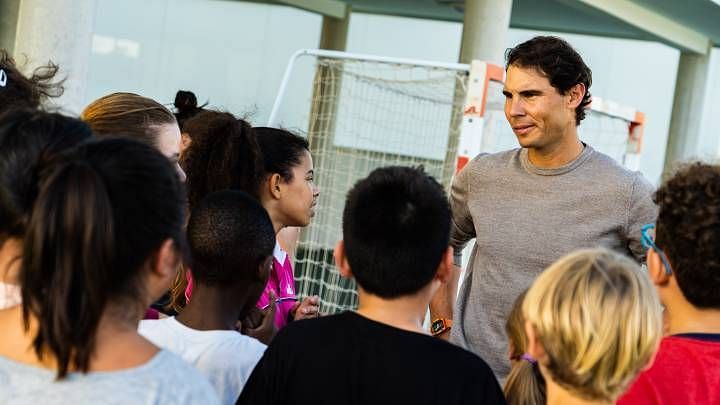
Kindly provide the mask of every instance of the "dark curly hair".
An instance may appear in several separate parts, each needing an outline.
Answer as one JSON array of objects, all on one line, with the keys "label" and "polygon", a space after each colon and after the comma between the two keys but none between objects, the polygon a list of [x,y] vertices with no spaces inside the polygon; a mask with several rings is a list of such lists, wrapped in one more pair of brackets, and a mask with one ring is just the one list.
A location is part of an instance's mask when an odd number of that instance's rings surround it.
[{"label": "dark curly hair", "polygon": [[0,83],[4,83],[0,88],[0,114],[8,110],[18,108],[25,108],[38,109],[47,99],[61,96],[64,91],[64,79],[55,80],[59,69],[58,65],[51,62],[36,68],[28,78],[22,74],[16,62],[5,49],[0,49]]},{"label": "dark curly hair", "polygon": [[576,109],[576,124],[579,125],[586,115],[585,110],[590,105],[592,97],[589,91],[592,81],[592,72],[577,52],[569,43],[562,39],[554,36],[538,36],[507,50],[506,55],[506,69],[513,65],[524,68],[535,68],[549,79],[550,83],[562,94],[566,94],[572,87],[579,83],[584,84],[586,91],[583,99]]},{"label": "dark curly hair", "polygon": [[263,170],[263,158],[256,136],[250,124],[230,113],[210,110],[204,110],[185,122],[184,130],[190,134],[192,140],[180,163],[187,176],[188,205],[191,210],[206,196],[212,192],[231,189],[244,191],[253,196],[257,196]]},{"label": "dark curly hair", "polygon": [[664,250],[670,261],[679,286],[687,300],[693,305],[700,308],[720,308],[720,231],[720,166],[696,162],[683,167],[656,191],[654,198],[659,207],[656,234],[656,243],[659,248]]}]

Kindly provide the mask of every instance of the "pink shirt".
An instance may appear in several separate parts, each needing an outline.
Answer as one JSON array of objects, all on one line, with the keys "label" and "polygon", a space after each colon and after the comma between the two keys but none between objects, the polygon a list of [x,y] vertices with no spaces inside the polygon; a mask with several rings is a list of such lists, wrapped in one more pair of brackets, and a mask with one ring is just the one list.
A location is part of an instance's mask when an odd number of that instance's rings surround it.
[{"label": "pink shirt", "polygon": [[[273,270],[270,274],[267,285],[257,304],[260,309],[268,305],[270,300],[269,295],[272,290],[275,294],[276,298],[289,297],[295,297],[295,283],[292,265],[288,254],[276,243],[273,255]],[[275,323],[279,330],[286,325],[288,321],[290,311],[297,301],[285,301],[277,304]]]},{"label": "pink shirt", "polygon": [[662,341],[654,363],[651,368],[643,372],[624,395],[618,401],[618,405],[703,404],[720,404],[720,335],[712,334],[686,334],[665,337]]}]

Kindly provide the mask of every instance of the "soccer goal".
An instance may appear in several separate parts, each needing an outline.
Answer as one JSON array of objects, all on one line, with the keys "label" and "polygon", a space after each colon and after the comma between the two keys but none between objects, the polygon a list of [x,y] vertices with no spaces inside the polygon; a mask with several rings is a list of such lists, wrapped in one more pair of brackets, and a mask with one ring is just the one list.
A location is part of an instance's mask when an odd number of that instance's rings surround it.
[{"label": "soccer goal", "polygon": [[[313,223],[301,232],[295,255],[295,273],[298,295],[305,296],[316,294],[321,297],[321,311],[332,313],[357,307],[357,296],[354,283],[340,277],[333,261],[332,250],[342,235],[341,220],[346,194],[353,184],[376,168],[391,165],[422,166],[448,189],[454,173],[479,152],[491,152],[518,147],[515,137],[504,117],[502,89],[503,68],[482,62],[467,64],[443,63],[321,50],[300,50],[290,59],[267,125],[286,128],[308,138],[315,165],[315,178],[320,194]],[[636,164],[641,137],[642,122],[633,110],[596,100],[581,130],[583,140],[627,165]]]}]

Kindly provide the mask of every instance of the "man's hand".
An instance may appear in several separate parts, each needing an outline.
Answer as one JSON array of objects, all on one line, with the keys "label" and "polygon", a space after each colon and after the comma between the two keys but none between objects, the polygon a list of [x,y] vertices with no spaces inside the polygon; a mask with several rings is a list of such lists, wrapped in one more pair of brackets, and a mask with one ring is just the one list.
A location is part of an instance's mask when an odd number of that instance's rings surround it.
[{"label": "man's hand", "polygon": [[307,319],[311,318],[315,318],[320,316],[319,309],[319,296],[312,296],[304,299],[302,302],[296,303],[290,311],[291,317],[295,320]]},{"label": "man's hand", "polygon": [[270,304],[267,309],[264,310],[254,307],[246,317],[242,320],[241,325],[240,332],[248,336],[254,337],[264,344],[269,345],[271,341],[277,333],[277,329],[275,325],[275,321],[276,307],[277,307],[275,294],[271,291],[269,296]]}]

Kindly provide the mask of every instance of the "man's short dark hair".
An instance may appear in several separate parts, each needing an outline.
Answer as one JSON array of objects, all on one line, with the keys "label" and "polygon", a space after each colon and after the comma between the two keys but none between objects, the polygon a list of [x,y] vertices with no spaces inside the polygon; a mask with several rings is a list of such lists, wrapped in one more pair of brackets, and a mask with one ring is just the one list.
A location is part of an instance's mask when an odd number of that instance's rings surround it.
[{"label": "man's short dark hair", "polygon": [[592,81],[592,72],[575,49],[569,43],[562,39],[554,36],[538,36],[507,50],[506,55],[506,69],[512,66],[524,68],[534,68],[547,77],[553,87],[557,89],[561,94],[565,94],[574,86],[579,83],[585,84],[586,93],[583,99],[576,109],[576,122],[578,126],[585,117],[585,109],[591,102],[591,95],[589,91]]},{"label": "man's short dark hair", "polygon": [[187,232],[192,258],[192,274],[194,279],[201,283],[213,285],[232,285],[240,281],[258,281],[258,266],[271,256],[275,243],[275,234],[269,215],[256,199],[244,192],[227,190],[211,193],[196,206],[190,216]]},{"label": "man's short dark hair", "polygon": [[693,163],[681,169],[657,190],[653,199],[659,206],[656,234],[656,243],[659,248],[664,250],[670,261],[679,286],[687,300],[696,307],[720,309],[720,166],[700,163]]},{"label": "man's short dark hair", "polygon": [[391,298],[415,293],[428,284],[433,278],[449,243],[450,223],[450,208],[445,194],[440,184],[420,168],[398,167],[387,167],[374,170],[368,177],[358,182],[349,192],[343,214],[343,235],[347,259],[357,282],[366,292],[385,298]]}]

